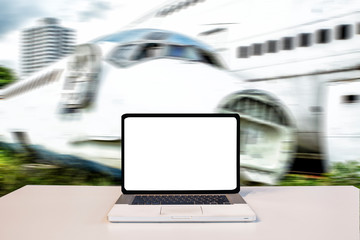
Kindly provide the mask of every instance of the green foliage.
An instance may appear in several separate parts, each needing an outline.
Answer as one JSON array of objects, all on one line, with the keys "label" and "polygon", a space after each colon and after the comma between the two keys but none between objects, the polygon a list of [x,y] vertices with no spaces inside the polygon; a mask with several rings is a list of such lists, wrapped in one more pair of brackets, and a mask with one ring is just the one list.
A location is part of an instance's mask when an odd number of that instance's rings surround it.
[{"label": "green foliage", "polygon": [[356,161],[349,161],[351,162],[342,163],[338,163],[334,165],[332,171],[326,176],[329,178],[331,185],[352,185],[357,187],[360,188],[360,162]]},{"label": "green foliage", "polygon": [[11,69],[1,66],[0,67],[0,88],[4,87],[6,85],[16,80],[16,79],[15,75]]},{"label": "green foliage", "polygon": [[[34,185],[119,185],[115,180],[108,176],[105,176],[99,173],[94,173],[79,169],[45,165],[33,165],[34,160],[32,156],[27,153],[12,152],[8,149],[0,148],[0,196],[4,195],[21,187],[29,184]],[[360,162],[353,161],[344,163],[337,163],[332,166],[331,172],[320,176],[311,176],[292,174],[288,174],[282,179],[278,185],[283,186],[316,186],[339,185],[351,185],[360,188]]]},{"label": "green foliage", "polygon": [[360,162],[356,161],[350,161],[343,163],[337,163],[333,164],[330,172],[321,176],[317,177],[312,176],[291,174],[286,175],[284,179],[278,184],[281,186],[313,186],[336,185],[350,185],[355,187],[360,188]]},{"label": "green foliage", "polygon": [[37,164],[33,164],[31,157],[26,153],[15,153],[4,149],[0,149],[0,196],[4,195],[21,187],[27,185],[118,185],[110,176],[106,176],[99,173],[95,173],[80,169],[79,169]]}]

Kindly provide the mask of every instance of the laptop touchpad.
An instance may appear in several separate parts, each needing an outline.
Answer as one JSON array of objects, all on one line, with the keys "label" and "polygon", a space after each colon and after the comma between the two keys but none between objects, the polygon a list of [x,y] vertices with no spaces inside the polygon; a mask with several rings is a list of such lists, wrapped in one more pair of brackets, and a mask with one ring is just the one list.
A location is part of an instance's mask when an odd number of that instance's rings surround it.
[{"label": "laptop touchpad", "polygon": [[185,205],[187,206],[162,206],[161,209],[160,213],[161,215],[172,216],[199,216],[203,215],[202,209],[201,206],[191,206]]}]

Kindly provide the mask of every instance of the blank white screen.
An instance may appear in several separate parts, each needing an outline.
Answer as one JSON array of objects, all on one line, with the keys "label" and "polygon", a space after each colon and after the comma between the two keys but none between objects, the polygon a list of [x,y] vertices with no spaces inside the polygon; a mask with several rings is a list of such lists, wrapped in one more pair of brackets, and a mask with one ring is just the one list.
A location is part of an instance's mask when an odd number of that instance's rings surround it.
[{"label": "blank white screen", "polygon": [[124,140],[124,177],[125,189],[129,191],[154,190],[152,191],[165,190],[232,190],[236,188],[236,166],[237,162],[236,157],[236,137],[237,123],[235,117],[125,117]]}]

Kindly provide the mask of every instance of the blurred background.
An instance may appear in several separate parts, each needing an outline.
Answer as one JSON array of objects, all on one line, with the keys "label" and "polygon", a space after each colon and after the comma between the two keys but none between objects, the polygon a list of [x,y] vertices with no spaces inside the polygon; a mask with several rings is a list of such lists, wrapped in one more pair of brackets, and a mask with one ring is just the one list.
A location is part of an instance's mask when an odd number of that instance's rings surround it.
[{"label": "blurred background", "polygon": [[243,185],[352,185],[360,187],[360,130],[359,126],[360,116],[360,2],[352,0],[308,0],[304,1],[282,0],[274,2],[261,0],[191,0],[123,1],[101,0],[91,2],[82,0],[59,0],[47,5],[39,1],[3,1],[0,13],[0,131],[0,195],[6,194],[22,186],[30,184],[119,185],[121,175],[120,156],[121,135],[120,117],[125,112],[235,112],[241,116],[241,165]]}]

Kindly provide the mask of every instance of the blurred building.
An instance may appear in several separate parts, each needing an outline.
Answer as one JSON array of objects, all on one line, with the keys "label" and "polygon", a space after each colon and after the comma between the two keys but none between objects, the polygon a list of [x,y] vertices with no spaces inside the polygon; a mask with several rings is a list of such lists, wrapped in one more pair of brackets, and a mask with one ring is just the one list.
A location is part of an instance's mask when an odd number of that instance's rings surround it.
[{"label": "blurred building", "polygon": [[54,18],[44,18],[37,21],[37,26],[26,29],[22,31],[21,38],[21,74],[23,78],[47,66],[61,58],[73,52],[75,44],[75,31],[71,29],[60,26],[59,20]]}]

